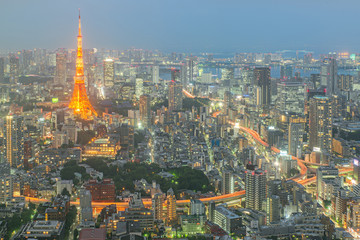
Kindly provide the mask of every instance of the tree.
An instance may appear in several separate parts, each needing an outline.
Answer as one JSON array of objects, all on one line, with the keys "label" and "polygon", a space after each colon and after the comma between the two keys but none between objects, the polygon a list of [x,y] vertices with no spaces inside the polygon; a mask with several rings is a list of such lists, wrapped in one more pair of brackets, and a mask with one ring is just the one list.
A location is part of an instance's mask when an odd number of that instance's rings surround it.
[{"label": "tree", "polygon": [[81,131],[78,133],[78,137],[77,142],[79,144],[84,145],[88,144],[91,140],[92,139],[95,137],[95,132],[92,130],[87,130],[85,131]]},{"label": "tree", "polygon": [[59,147],[63,149],[69,148],[73,148],[74,147],[74,143],[71,141],[69,141],[69,144],[63,144]]},{"label": "tree", "polygon": [[73,239],[75,240],[79,239],[78,238],[79,233],[77,229],[74,230],[74,235]]},{"label": "tree", "polygon": [[65,230],[65,239],[68,239],[69,234],[70,230],[70,229],[76,218],[77,214],[77,210],[75,206],[71,206],[69,211],[67,215],[66,215],[64,228]]},{"label": "tree", "polygon": [[298,174],[299,174],[299,170],[295,168],[292,168],[290,171],[290,175],[293,176],[294,176]]},{"label": "tree", "polygon": [[67,196],[71,197],[71,193],[68,193],[70,192],[66,189],[68,188],[64,188],[61,193],[62,196]]},{"label": "tree", "polygon": [[136,131],[134,135],[134,147],[137,148],[139,143],[143,142],[145,139],[145,134],[143,132],[137,131]]}]

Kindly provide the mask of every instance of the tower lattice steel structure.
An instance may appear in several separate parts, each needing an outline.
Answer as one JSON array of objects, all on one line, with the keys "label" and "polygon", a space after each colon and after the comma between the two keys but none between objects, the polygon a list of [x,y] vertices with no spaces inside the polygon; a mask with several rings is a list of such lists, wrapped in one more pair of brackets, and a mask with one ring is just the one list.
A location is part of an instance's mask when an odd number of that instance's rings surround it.
[{"label": "tower lattice steel structure", "polygon": [[80,11],[79,13],[79,33],[77,37],[77,47],[76,70],[76,74],[74,77],[74,88],[72,98],[70,103],[69,108],[73,109],[75,114],[80,116],[83,119],[90,119],[93,115],[98,116],[95,110],[91,104],[87,95],[85,86],[84,67],[83,59],[82,42],[81,26],[81,22]]}]

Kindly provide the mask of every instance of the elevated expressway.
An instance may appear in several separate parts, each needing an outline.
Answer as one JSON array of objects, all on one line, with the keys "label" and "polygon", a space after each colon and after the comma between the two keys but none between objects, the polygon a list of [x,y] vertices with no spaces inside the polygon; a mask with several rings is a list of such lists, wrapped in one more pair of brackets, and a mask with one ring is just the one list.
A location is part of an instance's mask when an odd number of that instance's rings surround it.
[{"label": "elevated expressway", "polygon": [[[307,166],[320,166],[323,164],[313,163],[307,162],[302,159],[292,156],[292,159],[297,161],[297,163],[300,168],[300,173],[296,176],[288,179],[294,181],[304,186],[309,185],[316,182],[316,177],[307,178]],[[235,200],[240,199],[245,197],[245,190],[241,190],[230,194],[226,194],[218,196],[198,199],[205,203],[212,201],[219,203],[229,202]],[[128,202],[92,202],[92,205],[95,212],[100,212],[102,208],[112,204],[116,204],[118,211],[122,211],[128,207]],[[262,140],[259,134],[255,131],[251,129],[245,127],[239,126],[239,128],[242,132],[247,133],[247,137],[249,134],[257,143],[267,148],[269,147],[269,144]],[[26,200],[35,203],[40,203],[50,201],[46,199],[26,197]],[[351,167],[344,167],[339,169],[340,174],[345,174],[351,172],[353,168]],[[176,202],[178,207],[181,207],[190,203],[190,200],[177,200]],[[145,207],[151,207],[152,203],[151,199],[147,198],[144,198],[143,201]],[[195,98],[196,97],[185,90],[183,90],[184,95],[191,98]],[[280,153],[280,150],[274,147],[270,147],[271,151],[275,153]],[[71,204],[76,206],[80,206],[79,199],[75,200],[77,201],[72,201]],[[229,121],[230,124],[235,126],[235,123]]]}]

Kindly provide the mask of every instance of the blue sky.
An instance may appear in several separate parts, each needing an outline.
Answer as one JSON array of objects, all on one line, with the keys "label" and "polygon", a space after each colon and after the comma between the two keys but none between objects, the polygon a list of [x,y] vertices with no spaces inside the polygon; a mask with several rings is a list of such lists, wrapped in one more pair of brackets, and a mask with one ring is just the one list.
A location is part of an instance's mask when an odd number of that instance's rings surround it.
[{"label": "blue sky", "polygon": [[360,5],[360,0],[206,0],[0,0],[0,49],[59,48],[74,48],[76,43],[77,20],[78,8],[81,8],[83,27],[84,45],[87,49],[94,47],[98,48],[125,49],[131,47],[150,49],[157,49],[168,52],[226,52],[272,52],[278,50],[289,49],[293,50],[302,49],[318,52],[339,51],[360,51],[360,30],[358,12]]}]

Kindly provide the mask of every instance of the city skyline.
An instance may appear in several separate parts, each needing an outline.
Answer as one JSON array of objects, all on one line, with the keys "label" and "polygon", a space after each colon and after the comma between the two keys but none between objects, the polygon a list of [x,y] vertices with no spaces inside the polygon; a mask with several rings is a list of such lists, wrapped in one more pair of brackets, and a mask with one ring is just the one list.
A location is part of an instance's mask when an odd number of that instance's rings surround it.
[{"label": "city skyline", "polygon": [[0,12],[0,27],[3,31],[3,36],[0,40],[0,49],[13,51],[20,49],[43,48],[55,49],[60,48],[74,48],[75,44],[73,27],[77,19],[73,17],[77,10],[81,8],[85,19],[83,28],[84,34],[90,40],[85,43],[85,48],[99,48],[126,49],[131,47],[164,51],[193,52],[272,52],[285,49],[294,50],[307,50],[319,53],[325,53],[331,51],[360,51],[357,42],[359,35],[353,25],[356,20],[356,6],[360,5],[357,1],[338,2],[334,1],[319,1],[315,3],[311,1],[291,2],[281,0],[269,2],[261,0],[255,1],[198,1],[194,2],[186,0],[179,4],[163,0],[149,1],[140,0],[135,2],[121,1],[109,1],[100,4],[93,1],[72,1],[52,2],[40,1],[30,3],[26,1],[3,2]]},{"label": "city skyline", "polygon": [[[4,38],[0,38],[0,50],[10,38],[13,46],[23,46],[12,51],[0,51],[0,239],[22,240],[26,239],[117,240],[186,239],[190,240],[233,239],[310,239],[314,240],[337,239],[360,239],[360,51],[351,43],[358,36],[348,34],[356,15],[344,9],[355,8],[355,2],[317,1],[287,2],[282,0],[264,1],[207,0],[185,1],[165,0],[109,1],[99,4],[92,0],[67,1],[52,3],[41,0],[35,4],[20,0],[21,8],[7,2],[0,11],[0,29],[4,23]],[[327,53],[319,54],[325,48],[332,48]],[[1,20],[10,17],[13,21]]]}]

